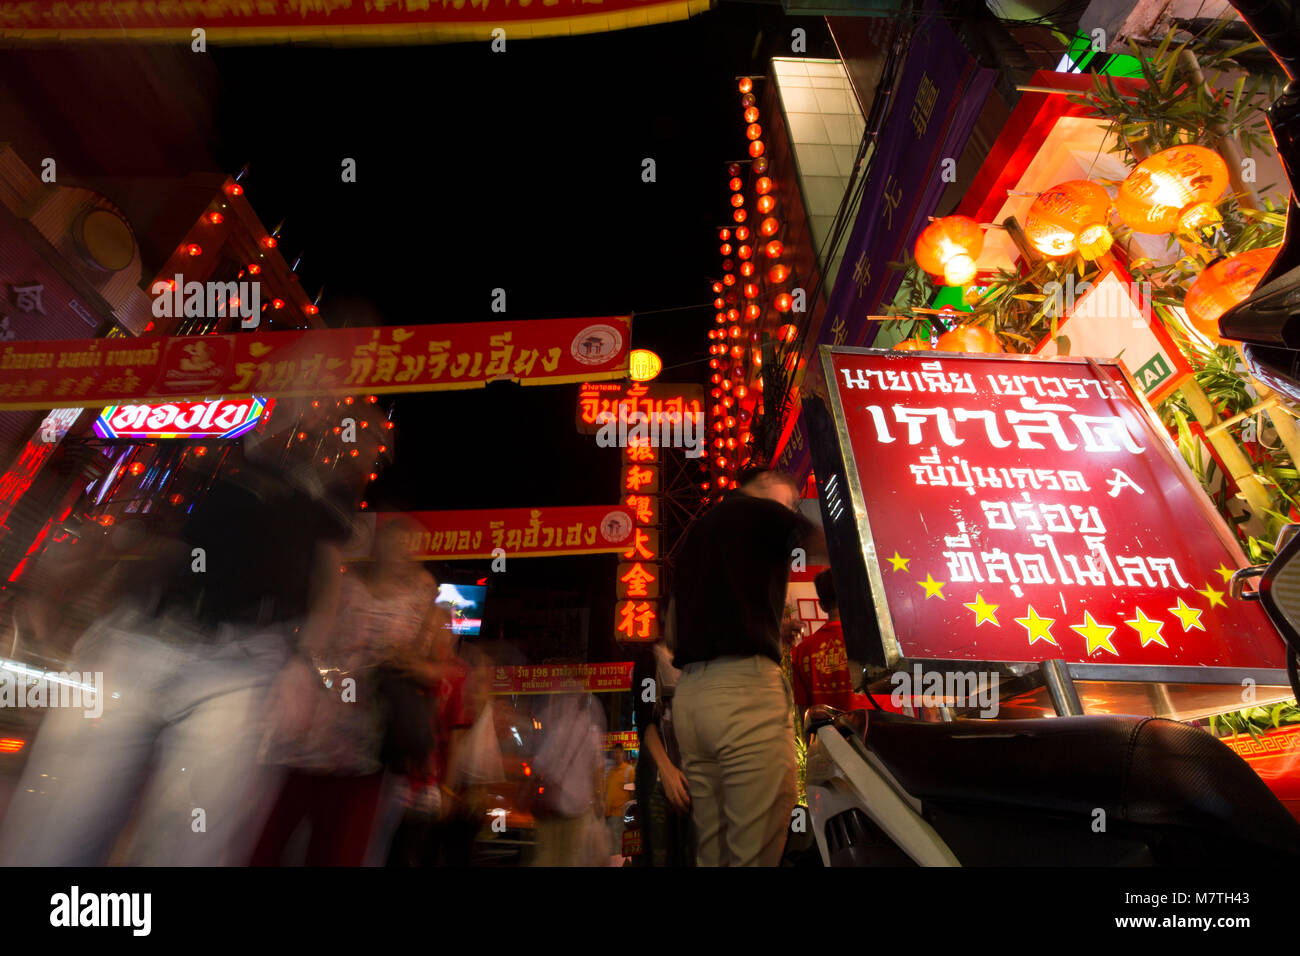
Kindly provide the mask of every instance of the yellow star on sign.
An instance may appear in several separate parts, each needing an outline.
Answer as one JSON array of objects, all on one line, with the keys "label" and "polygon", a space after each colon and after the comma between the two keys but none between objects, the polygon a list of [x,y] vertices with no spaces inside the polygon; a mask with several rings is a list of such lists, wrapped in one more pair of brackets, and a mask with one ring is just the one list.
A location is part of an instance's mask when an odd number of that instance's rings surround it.
[{"label": "yellow star on sign", "polygon": [[1139,632],[1142,648],[1151,643],[1158,643],[1163,646],[1169,647],[1161,635],[1164,622],[1149,619],[1139,607],[1136,612],[1137,616],[1135,620],[1128,620],[1124,622]]},{"label": "yellow star on sign", "polygon": [[1194,628],[1204,631],[1207,629],[1200,623],[1200,617],[1202,610],[1188,607],[1180,596],[1177,607],[1167,609],[1179,618],[1182,623],[1185,633]]},{"label": "yellow star on sign", "polygon": [[1235,572],[1235,569],[1227,568],[1222,561],[1220,566],[1214,570],[1221,575],[1224,583],[1228,583]]},{"label": "yellow star on sign", "polygon": [[983,598],[981,593],[977,593],[976,602],[962,605],[976,614],[976,628],[986,622],[990,622],[995,626],[1001,627],[995,614],[999,606],[986,603]]},{"label": "yellow star on sign", "polygon": [[1091,655],[1095,650],[1103,649],[1118,657],[1118,653],[1110,642],[1110,636],[1115,631],[1115,627],[1102,625],[1095,621],[1089,611],[1085,611],[1084,624],[1069,626],[1087,640],[1086,654]]},{"label": "yellow star on sign", "polygon": [[941,590],[946,582],[935,581],[930,574],[927,573],[927,580],[915,582],[926,590],[926,599],[936,596],[946,600]]},{"label": "yellow star on sign", "polygon": [[1226,607],[1226,603],[1223,599],[1223,593],[1212,588],[1207,581],[1206,588],[1196,592],[1206,598],[1212,608],[1216,606],[1222,606]]},{"label": "yellow star on sign", "polygon": [[1028,617],[1014,620],[1026,628],[1031,646],[1038,640],[1044,640],[1059,648],[1058,642],[1051,635],[1050,628],[1055,623],[1054,619],[1047,619],[1039,617],[1031,604],[1028,608]]},{"label": "yellow star on sign", "polygon": [[893,557],[887,559],[893,566],[893,571],[904,571],[908,570],[907,566],[910,559],[901,557],[896,549]]}]

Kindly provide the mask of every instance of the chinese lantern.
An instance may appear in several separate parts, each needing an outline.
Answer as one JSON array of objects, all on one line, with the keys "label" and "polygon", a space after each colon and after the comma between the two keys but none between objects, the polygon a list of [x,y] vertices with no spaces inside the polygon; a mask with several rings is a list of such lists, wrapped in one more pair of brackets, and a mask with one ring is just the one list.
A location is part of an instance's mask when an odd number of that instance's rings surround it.
[{"label": "chinese lantern", "polygon": [[752,276],[755,270],[752,262],[748,261],[743,261],[738,270],[742,277],[748,278]]},{"label": "chinese lantern", "polygon": [[780,293],[774,299],[773,304],[776,310],[783,313],[789,311],[792,305],[792,297],[786,293]]},{"label": "chinese lantern", "polygon": [[932,276],[941,277],[947,285],[963,286],[974,279],[977,270],[976,261],[983,248],[984,236],[977,223],[968,217],[954,215],[939,219],[927,226],[918,238],[915,247],[915,255],[918,265]]},{"label": "chinese lantern", "polygon": [[756,123],[759,118],[759,112],[756,108],[751,106],[745,110],[743,115],[744,121],[748,124]]},{"label": "chinese lantern", "polygon": [[738,242],[746,242],[749,238],[749,231],[747,227],[739,226],[735,231],[735,237]]},{"label": "chinese lantern", "polygon": [[734,192],[740,191],[743,187],[743,181],[738,177],[732,177],[729,182],[729,188]]},{"label": "chinese lantern", "polygon": [[778,340],[787,343],[793,342],[797,336],[797,327],[793,324],[786,324],[779,327],[776,334]]},{"label": "chinese lantern", "polygon": [[713,292],[720,294],[723,292],[723,288],[721,282],[714,281],[711,287]]},{"label": "chinese lantern", "polygon": [[739,90],[742,94],[746,94],[750,93],[753,87],[752,81],[749,77],[744,77],[739,81],[738,86]]},{"label": "chinese lantern", "polygon": [[740,208],[733,211],[733,220],[738,223],[743,223],[747,217],[746,209]]},{"label": "chinese lantern", "polygon": [[940,335],[936,347],[937,351],[978,353],[1000,353],[1004,350],[995,334],[982,326],[974,325],[960,325]]},{"label": "chinese lantern", "polygon": [[[723,276],[723,284],[729,287],[735,285],[737,280],[735,276],[729,272]],[[726,261],[730,263],[730,260]],[[727,266],[725,267],[729,268],[731,267]]]},{"label": "chinese lantern", "polygon": [[756,305],[750,304],[752,305],[747,306],[744,313],[745,318],[749,321],[755,321],[761,316],[761,309]]},{"label": "chinese lantern", "polygon": [[769,162],[766,157],[760,157],[752,164],[752,168],[755,173],[759,175],[765,174],[768,170]]},{"label": "chinese lantern", "polygon": [[220,212],[214,211],[208,214],[208,220],[211,224],[216,225],[223,223],[225,217]]},{"label": "chinese lantern", "polygon": [[750,123],[746,129],[746,135],[749,140],[754,141],[759,139],[763,133],[760,125],[756,123]]},{"label": "chinese lantern", "polygon": [[192,257],[196,257],[202,255],[202,248],[197,244],[191,243],[186,246],[185,250],[188,255]]},{"label": "chinese lantern", "polygon": [[756,202],[756,208],[760,214],[765,214],[770,213],[775,207],[775,200],[773,196],[769,195],[765,195],[758,198]]},{"label": "chinese lantern", "polygon": [[774,284],[781,284],[789,275],[789,267],[779,264],[772,267],[767,274],[768,281]]},{"label": "chinese lantern", "polygon": [[759,195],[765,195],[771,192],[773,188],[773,184],[770,178],[763,176],[756,180],[755,185],[755,192]]},{"label": "chinese lantern", "polygon": [[780,223],[775,217],[767,217],[761,223],[759,229],[760,233],[765,237],[769,237],[776,234],[780,228]]},{"label": "chinese lantern", "polygon": [[724,241],[731,239],[731,230],[727,228],[722,228],[719,233],[719,238]]},{"label": "chinese lantern", "polygon": [[931,350],[932,347],[928,341],[917,339],[906,339],[893,346],[893,350],[900,351],[912,351]]},{"label": "chinese lantern", "polygon": [[1111,202],[1104,188],[1088,180],[1072,180],[1054,186],[1040,194],[1031,205],[1025,221],[1025,235],[1032,246],[1046,256],[1061,256],[1077,251],[1086,259],[1094,260],[1108,251],[1113,241],[1107,223]]},{"label": "chinese lantern", "polygon": [[1222,314],[1248,297],[1254,290],[1277,256],[1280,247],[1266,247],[1252,250],[1219,260],[1203,270],[1185,296],[1184,306],[1188,320],[1201,334],[1218,344],[1226,344],[1219,334],[1218,321]]},{"label": "chinese lantern", "polygon": [[763,141],[759,139],[756,139],[751,142],[748,150],[751,157],[757,158],[763,155],[765,148]]},{"label": "chinese lantern", "polygon": [[629,353],[629,375],[635,381],[641,382],[653,380],[662,370],[663,364],[661,359],[654,351],[643,349],[635,349]]},{"label": "chinese lantern", "polygon": [[1194,145],[1182,145],[1163,150],[1138,164],[1120,185],[1115,202],[1115,207],[1120,219],[1138,233],[1166,233],[1178,230],[1192,231],[1221,219],[1213,204],[1223,193],[1229,182],[1228,168],[1222,158],[1214,150]]},{"label": "chinese lantern", "polygon": [[775,259],[780,257],[784,251],[782,243],[776,240],[772,240],[764,246],[765,255],[769,258]]},{"label": "chinese lantern", "polygon": [[725,257],[732,255],[733,248],[730,243],[723,243],[719,248],[721,255]]},{"label": "chinese lantern", "polygon": [[743,194],[739,193],[733,193],[730,198],[730,201],[733,207],[738,208],[744,205],[745,200]]},{"label": "chinese lantern", "polygon": [[737,256],[742,260],[746,260],[750,258],[752,254],[752,248],[748,245],[741,245],[737,251]]},{"label": "chinese lantern", "polygon": [[749,283],[744,286],[743,293],[748,298],[757,298],[759,291],[757,284]]},{"label": "chinese lantern", "polygon": [[144,464],[142,462],[136,461],[129,466],[129,473],[133,476],[138,476],[144,472],[145,468]]}]

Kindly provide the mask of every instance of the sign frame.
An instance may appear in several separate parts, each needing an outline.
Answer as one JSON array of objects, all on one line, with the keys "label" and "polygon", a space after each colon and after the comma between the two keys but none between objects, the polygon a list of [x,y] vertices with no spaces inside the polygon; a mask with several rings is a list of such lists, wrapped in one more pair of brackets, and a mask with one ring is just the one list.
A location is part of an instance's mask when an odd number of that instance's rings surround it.
[{"label": "sign frame", "polygon": [[[887,601],[884,580],[840,395],[834,375],[832,355],[898,356],[891,349],[819,346],[820,367],[827,383],[834,447],[826,450],[835,454],[839,472],[831,480],[842,475],[847,487],[840,493],[846,496],[860,552],[853,555],[862,561],[870,591],[868,598],[874,605],[874,621],[862,622],[876,626],[886,668],[894,670],[920,664],[941,668],[967,670],[977,667],[1003,672],[1021,666],[1040,666],[1041,661],[1003,661],[910,657],[904,654]],[[1153,451],[1166,459],[1179,481],[1190,490],[1209,526],[1242,567],[1249,564],[1237,541],[1174,446],[1145,395],[1124,364],[1116,360],[1071,356],[1044,359],[1030,353],[979,354],[979,359],[1013,363],[1050,361],[1053,365],[1089,367],[1101,378],[1105,367],[1117,370],[1145,415],[1157,448]],[[1261,686],[1285,686],[1289,683],[1284,666],[1274,669],[1226,667],[1081,663],[1061,660],[1072,680],[1193,684],[1238,684],[1249,678]],[[961,359],[969,354],[935,351],[924,353],[926,359]],[[826,480],[819,469],[819,485]],[[825,522],[830,534],[833,520]],[[1278,641],[1284,647],[1285,643],[1279,634]]]}]

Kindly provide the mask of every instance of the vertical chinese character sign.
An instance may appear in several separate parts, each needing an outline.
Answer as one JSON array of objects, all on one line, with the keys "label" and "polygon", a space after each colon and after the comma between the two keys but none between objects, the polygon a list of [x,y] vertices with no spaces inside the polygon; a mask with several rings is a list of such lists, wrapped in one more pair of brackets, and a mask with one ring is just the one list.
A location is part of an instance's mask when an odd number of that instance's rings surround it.
[{"label": "vertical chinese character sign", "polygon": [[660,637],[660,541],[657,526],[660,507],[660,449],[642,441],[632,441],[622,450],[621,489],[622,503],[630,509],[634,518],[633,538],[629,548],[622,553],[617,567],[615,625],[617,639],[626,642],[654,642]]},{"label": "vertical chinese character sign", "polygon": [[1063,659],[1077,675],[1100,676],[1123,664],[1126,679],[1230,683],[1249,675],[1273,683],[1284,664],[1284,644],[1257,603],[1231,599],[1226,582],[1245,561],[1236,543],[1118,364],[1078,358],[1044,361],[1018,356],[915,355],[856,349],[821,350],[838,436],[838,464],[849,488],[839,490],[858,531],[885,660],[1024,662]]}]

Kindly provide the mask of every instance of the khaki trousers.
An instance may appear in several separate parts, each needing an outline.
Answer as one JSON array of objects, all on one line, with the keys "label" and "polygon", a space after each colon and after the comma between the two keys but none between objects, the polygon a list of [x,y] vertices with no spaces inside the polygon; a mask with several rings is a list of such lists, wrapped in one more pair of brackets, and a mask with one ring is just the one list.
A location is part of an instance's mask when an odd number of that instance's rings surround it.
[{"label": "khaki trousers", "polygon": [[796,761],[791,692],[778,664],[766,657],[722,658],[685,667],[673,697],[673,718],[684,771],[689,783],[693,821],[697,834],[697,861],[699,866],[778,866],[796,799]]}]

